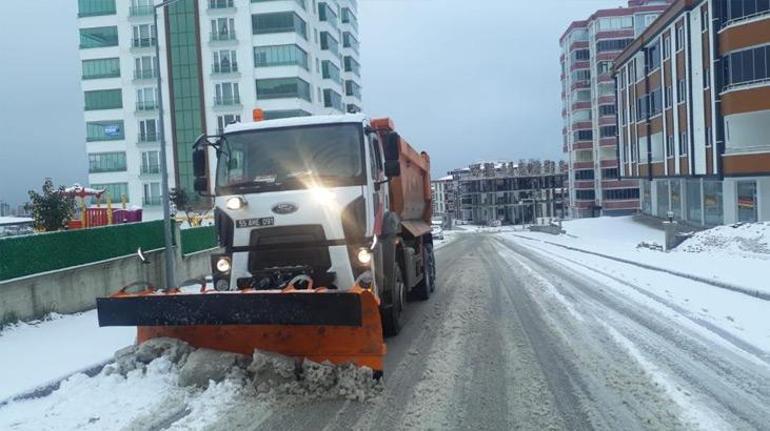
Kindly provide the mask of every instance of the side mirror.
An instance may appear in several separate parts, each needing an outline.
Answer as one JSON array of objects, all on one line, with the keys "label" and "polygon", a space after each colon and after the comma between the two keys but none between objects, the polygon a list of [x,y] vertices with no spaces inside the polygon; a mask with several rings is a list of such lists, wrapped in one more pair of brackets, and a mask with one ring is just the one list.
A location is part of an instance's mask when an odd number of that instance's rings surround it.
[{"label": "side mirror", "polygon": [[399,145],[401,139],[397,132],[390,132],[386,137],[383,143],[383,152],[385,161],[397,161],[399,158],[399,154],[400,150]]},{"label": "side mirror", "polygon": [[193,167],[193,173],[196,178],[201,177],[207,177],[207,153],[206,146],[196,146],[193,151],[192,157]]},{"label": "side mirror", "polygon": [[384,165],[384,169],[386,177],[390,178],[399,177],[401,172],[400,169],[400,162],[397,160],[387,160]]}]

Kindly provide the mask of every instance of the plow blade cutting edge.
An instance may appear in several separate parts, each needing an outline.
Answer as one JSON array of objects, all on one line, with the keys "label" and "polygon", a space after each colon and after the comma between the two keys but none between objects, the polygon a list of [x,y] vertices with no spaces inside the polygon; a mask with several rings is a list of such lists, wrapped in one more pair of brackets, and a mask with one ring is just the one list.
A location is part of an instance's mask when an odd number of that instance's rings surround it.
[{"label": "plow blade cutting edge", "polygon": [[170,337],[183,340],[195,347],[228,351],[249,355],[256,349],[321,362],[327,360],[336,364],[354,363],[381,372],[386,349],[383,338],[378,300],[372,292],[357,286],[348,291],[309,290],[218,292],[209,290],[201,293],[172,292],[162,293],[152,290],[135,293],[119,292],[109,298],[97,298],[99,326],[137,326],[137,343],[158,337]]}]

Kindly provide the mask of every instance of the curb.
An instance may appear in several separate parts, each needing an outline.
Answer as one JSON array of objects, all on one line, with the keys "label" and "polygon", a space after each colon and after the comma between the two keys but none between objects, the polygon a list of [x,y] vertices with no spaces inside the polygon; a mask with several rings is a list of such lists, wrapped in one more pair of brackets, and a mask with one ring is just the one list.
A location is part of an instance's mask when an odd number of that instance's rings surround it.
[{"label": "curb", "polygon": [[536,242],[540,242],[570,250],[592,255],[639,267],[650,270],[667,273],[676,276],[711,285],[720,288],[743,294],[764,300],[770,301],[770,293],[735,285],[728,283],[717,281],[677,271],[646,264],[596,252],[565,245],[549,241],[531,238],[518,234],[512,233],[511,236]]}]

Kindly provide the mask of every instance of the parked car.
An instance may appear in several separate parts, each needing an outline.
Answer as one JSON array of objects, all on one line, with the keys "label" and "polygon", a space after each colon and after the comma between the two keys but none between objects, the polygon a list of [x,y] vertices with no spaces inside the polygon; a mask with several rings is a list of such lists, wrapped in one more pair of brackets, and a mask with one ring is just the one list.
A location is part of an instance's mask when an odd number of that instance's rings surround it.
[{"label": "parked car", "polygon": [[443,229],[441,226],[437,225],[433,225],[431,230],[432,234],[434,240],[444,240],[444,236]]},{"label": "parked car", "polygon": [[501,221],[499,220],[491,220],[488,222],[488,226],[491,227],[500,227],[501,225]]}]

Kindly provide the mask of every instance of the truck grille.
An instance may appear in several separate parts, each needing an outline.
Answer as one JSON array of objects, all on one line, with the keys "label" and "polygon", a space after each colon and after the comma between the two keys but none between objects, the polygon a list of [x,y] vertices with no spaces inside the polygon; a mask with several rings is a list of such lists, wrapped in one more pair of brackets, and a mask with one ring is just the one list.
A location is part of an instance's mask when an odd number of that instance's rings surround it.
[{"label": "truck grille", "polygon": [[249,254],[248,266],[250,272],[254,273],[269,268],[279,267],[306,266],[312,267],[314,271],[320,273],[327,272],[331,267],[331,262],[328,245],[316,245],[326,242],[325,234],[321,225],[299,225],[295,226],[279,226],[252,230],[250,237],[250,246],[255,248]]}]

